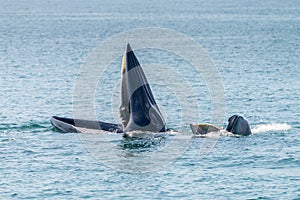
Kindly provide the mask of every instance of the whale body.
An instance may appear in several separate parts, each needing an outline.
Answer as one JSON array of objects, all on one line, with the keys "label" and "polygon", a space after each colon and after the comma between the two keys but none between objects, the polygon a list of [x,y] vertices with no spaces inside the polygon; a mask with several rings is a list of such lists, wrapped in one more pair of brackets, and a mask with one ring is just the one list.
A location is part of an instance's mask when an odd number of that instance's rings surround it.
[{"label": "whale body", "polygon": [[133,131],[163,132],[166,130],[165,125],[165,121],[157,105],[146,77],[140,64],[129,44],[128,43],[122,59],[121,80],[121,105],[119,110],[120,114],[121,124],[109,123],[101,121],[96,121],[80,119],[76,119],[54,116],[50,120],[53,126],[63,132],[82,132],[83,129],[96,130],[102,130],[111,132],[122,133]]}]

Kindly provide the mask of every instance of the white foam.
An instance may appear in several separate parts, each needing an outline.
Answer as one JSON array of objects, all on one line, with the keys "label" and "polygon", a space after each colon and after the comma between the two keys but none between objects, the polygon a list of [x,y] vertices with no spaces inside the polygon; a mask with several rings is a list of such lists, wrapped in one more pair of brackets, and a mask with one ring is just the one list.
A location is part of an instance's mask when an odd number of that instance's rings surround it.
[{"label": "white foam", "polygon": [[270,124],[265,124],[254,126],[255,127],[251,129],[252,133],[256,134],[257,133],[261,133],[271,131],[286,131],[292,128],[291,126],[285,123],[274,123]]}]

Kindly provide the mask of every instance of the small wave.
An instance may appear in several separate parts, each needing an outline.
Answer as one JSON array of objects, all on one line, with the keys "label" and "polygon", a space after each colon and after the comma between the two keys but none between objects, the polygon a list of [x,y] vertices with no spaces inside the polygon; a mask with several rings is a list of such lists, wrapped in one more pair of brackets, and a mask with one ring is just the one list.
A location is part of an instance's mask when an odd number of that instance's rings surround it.
[{"label": "small wave", "polygon": [[[7,143],[15,141],[15,138],[1,138],[0,141],[0,143]],[[1,136],[1,135],[0,134],[0,136]]]},{"label": "small wave", "polygon": [[264,124],[255,126],[252,130],[252,133],[257,134],[255,133],[260,133],[272,131],[286,131],[291,129],[292,127],[289,125],[285,123],[274,123],[270,124]]},{"label": "small wave", "polygon": [[27,131],[36,132],[45,131],[49,129],[49,123],[47,124],[48,126],[46,126],[46,122],[36,122],[30,121],[23,124],[8,123],[6,124],[0,124],[0,131],[4,132],[15,131]]}]

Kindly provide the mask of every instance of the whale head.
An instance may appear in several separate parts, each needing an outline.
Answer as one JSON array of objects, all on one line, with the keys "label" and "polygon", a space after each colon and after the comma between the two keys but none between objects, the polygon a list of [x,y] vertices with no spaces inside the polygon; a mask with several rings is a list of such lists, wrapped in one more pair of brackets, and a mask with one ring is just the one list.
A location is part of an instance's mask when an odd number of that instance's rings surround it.
[{"label": "whale head", "polygon": [[123,127],[123,132],[134,131],[140,131],[161,132],[165,131],[165,121],[157,105],[153,95],[146,77],[140,64],[129,44],[128,44],[124,53],[122,61],[122,70],[121,74],[122,78],[121,83],[121,97],[120,116]]},{"label": "whale head", "polygon": [[239,115],[232,115],[228,120],[228,125],[226,129],[228,131],[235,134],[240,135],[245,135],[243,136],[249,135],[251,134],[251,130],[247,120],[243,117]]}]

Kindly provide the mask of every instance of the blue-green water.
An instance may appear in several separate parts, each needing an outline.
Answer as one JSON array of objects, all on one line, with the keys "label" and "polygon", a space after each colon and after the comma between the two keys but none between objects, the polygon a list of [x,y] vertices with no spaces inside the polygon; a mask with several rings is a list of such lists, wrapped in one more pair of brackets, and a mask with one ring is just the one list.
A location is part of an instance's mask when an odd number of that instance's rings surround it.
[{"label": "blue-green water", "polygon": [[[0,81],[1,85],[0,92],[0,199],[14,198],[21,199],[64,199],[68,198],[119,199],[278,199],[300,199],[300,141],[299,137],[300,99],[300,77],[299,73],[300,53],[300,1],[227,1],[223,0],[209,1],[88,1],[0,1]],[[191,142],[187,149],[168,165],[154,171],[121,172],[93,154],[88,146],[80,140],[80,135],[73,133],[64,134],[54,131],[51,126],[49,120],[52,115],[72,116],[72,101],[74,86],[79,69],[90,53],[100,42],[113,35],[130,29],[144,27],[156,27],[169,28],[185,34],[203,46],[214,61],[223,81],[226,104],[226,119],[236,112],[246,116],[255,134],[241,138],[221,136],[212,150],[206,155],[199,153],[205,138],[186,138],[182,140]],[[141,141],[128,141],[116,135],[110,137],[117,146],[113,151],[126,161],[128,155],[133,164],[145,161],[141,158],[149,152],[156,152],[160,145],[153,142],[149,145],[136,144]],[[97,110],[100,119],[106,121],[113,120],[104,110],[111,110],[110,99],[98,91]],[[171,127],[176,125],[180,110],[169,106],[160,95],[157,100],[162,103],[162,110],[172,116],[167,122]],[[112,82],[119,79],[119,65],[115,74],[101,86],[108,89]],[[203,97],[203,110],[209,113],[210,107],[209,98]],[[200,117],[199,122],[209,122],[209,115]],[[147,59],[147,55],[137,52],[141,62]],[[159,88],[153,87],[154,93],[160,93]],[[130,163],[116,163],[121,166],[131,165]],[[186,76],[193,77],[189,71],[185,71]],[[97,140],[98,135],[91,135],[93,140]]]}]

